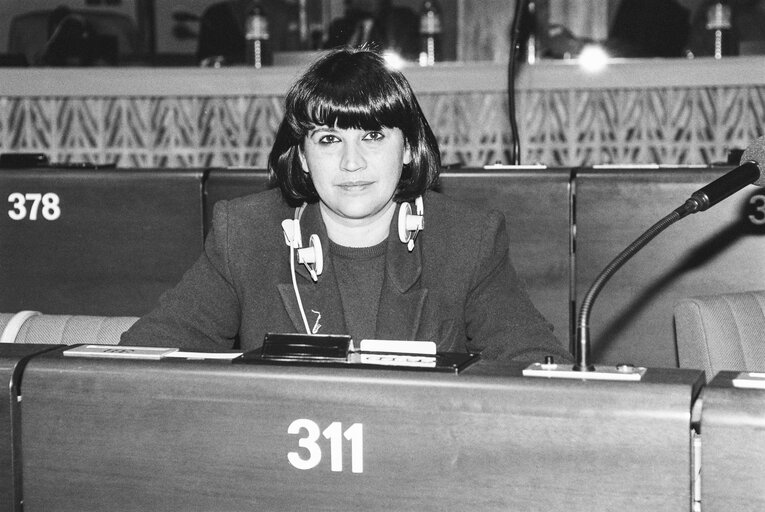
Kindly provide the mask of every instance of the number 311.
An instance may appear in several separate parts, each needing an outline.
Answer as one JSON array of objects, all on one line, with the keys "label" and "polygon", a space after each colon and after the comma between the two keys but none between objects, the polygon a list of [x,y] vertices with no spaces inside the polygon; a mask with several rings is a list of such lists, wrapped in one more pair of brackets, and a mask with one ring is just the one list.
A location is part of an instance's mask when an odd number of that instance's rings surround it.
[{"label": "number 311", "polygon": [[288,453],[288,459],[291,465],[298,469],[305,470],[312,469],[320,463],[322,456],[321,448],[318,443],[321,436],[330,441],[330,469],[334,472],[341,472],[343,468],[343,438],[351,442],[351,472],[356,473],[363,473],[363,425],[356,422],[343,432],[341,422],[333,422],[321,432],[319,425],[312,420],[304,419],[297,419],[288,426],[288,434],[300,435],[302,430],[306,434],[298,440],[298,446],[307,451],[307,458],[303,458],[300,453],[294,451]]}]

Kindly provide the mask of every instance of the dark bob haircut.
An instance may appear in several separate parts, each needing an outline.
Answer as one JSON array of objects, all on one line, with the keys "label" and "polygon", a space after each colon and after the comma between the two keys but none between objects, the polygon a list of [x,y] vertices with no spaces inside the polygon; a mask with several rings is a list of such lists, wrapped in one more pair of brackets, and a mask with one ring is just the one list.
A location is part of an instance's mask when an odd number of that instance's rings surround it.
[{"label": "dark bob haircut", "polygon": [[369,49],[342,48],[330,51],[315,62],[289,90],[286,99],[285,115],[278,130],[268,161],[271,180],[277,184],[288,203],[295,206],[305,202],[312,203],[318,201],[319,197],[309,174],[304,172],[300,160],[299,152],[309,131],[316,126],[322,125],[344,129],[379,130],[383,128],[399,128],[411,152],[412,162],[404,166],[394,201],[411,201],[433,186],[438,178],[441,165],[438,144],[408,82],[400,72],[390,68],[378,53]]}]

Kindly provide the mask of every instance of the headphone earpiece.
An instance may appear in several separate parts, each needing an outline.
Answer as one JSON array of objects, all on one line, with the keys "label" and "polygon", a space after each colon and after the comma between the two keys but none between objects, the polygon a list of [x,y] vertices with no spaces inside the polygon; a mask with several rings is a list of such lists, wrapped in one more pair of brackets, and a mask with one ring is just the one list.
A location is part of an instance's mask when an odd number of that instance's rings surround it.
[{"label": "headphone earpiece", "polygon": [[299,249],[302,245],[302,240],[299,223],[297,220],[289,219],[285,219],[281,222],[286,245],[294,249]]},{"label": "headphone earpiece", "polygon": [[323,271],[323,252],[320,240],[317,234],[312,234],[309,239],[309,246],[303,249],[302,236],[299,221],[305,206],[296,209],[294,219],[284,219],[281,223],[286,244],[292,249],[297,251],[297,255],[298,263],[303,264],[310,274],[314,282],[318,281],[318,277]]},{"label": "headphone earpiece", "polygon": [[422,196],[418,196],[415,200],[416,215],[412,213],[411,205],[403,202],[399,210],[398,225],[399,238],[402,243],[406,243],[410,253],[414,247],[414,242],[419,232],[424,230],[424,206]]},{"label": "headphone earpiece", "polygon": [[301,248],[297,250],[298,263],[303,264],[309,272],[314,282],[318,282],[318,277],[323,271],[323,252],[320,240],[317,234],[312,234],[309,239],[309,246],[306,248]]}]

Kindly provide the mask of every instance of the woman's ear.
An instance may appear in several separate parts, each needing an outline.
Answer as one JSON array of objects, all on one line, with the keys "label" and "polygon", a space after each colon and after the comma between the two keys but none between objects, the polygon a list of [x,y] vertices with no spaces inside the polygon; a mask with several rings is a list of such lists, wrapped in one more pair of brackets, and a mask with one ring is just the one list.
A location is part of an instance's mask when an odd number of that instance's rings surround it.
[{"label": "woman's ear", "polygon": [[309,170],[307,162],[302,146],[297,146],[296,150],[297,149],[302,169],[304,173],[309,174]]},{"label": "woman's ear", "polygon": [[403,164],[405,165],[409,165],[412,161],[412,155],[411,148],[408,142],[405,141],[404,151],[403,158]]}]

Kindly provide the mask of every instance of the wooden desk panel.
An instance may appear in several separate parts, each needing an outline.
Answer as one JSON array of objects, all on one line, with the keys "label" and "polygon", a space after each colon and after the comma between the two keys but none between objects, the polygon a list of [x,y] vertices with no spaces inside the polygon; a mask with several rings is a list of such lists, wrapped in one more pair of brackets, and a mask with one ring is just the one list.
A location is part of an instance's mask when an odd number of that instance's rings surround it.
[{"label": "wooden desk panel", "polygon": [[0,311],[13,312],[28,309],[54,314],[141,316],[156,307],[158,297],[177,282],[200,254],[202,246],[202,170],[130,169],[35,169],[21,170],[4,169],[0,174],[0,192],[8,213],[0,217]]},{"label": "wooden desk panel", "polygon": [[765,390],[733,388],[732,381],[739,373],[725,371],[719,373],[704,390],[703,396],[701,437],[702,441],[702,456],[701,503],[703,512],[731,512],[760,512],[765,509]]},{"label": "wooden desk panel", "polygon": [[[701,373],[693,370],[651,370],[644,383],[565,382],[519,376],[519,367],[473,367],[461,375],[378,370],[70,359],[53,354],[33,360],[25,370],[23,432],[25,511],[56,510],[153,510],[610,510],[688,510],[690,500],[689,421],[691,403],[702,381]],[[297,420],[314,429],[320,458],[311,469],[298,469],[289,463],[290,451],[310,460],[306,429],[289,434],[288,427]],[[353,470],[353,446],[359,450]]]},{"label": "wooden desk panel", "polygon": [[203,206],[204,214],[204,231],[206,236],[209,231],[214,206],[219,200],[230,199],[267,190],[269,186],[269,172],[264,169],[242,168],[215,168],[207,171],[204,186]]},{"label": "wooden desk panel", "polygon": [[29,357],[57,347],[49,345],[26,345],[0,344],[0,381],[3,385],[4,393],[0,399],[0,511],[15,511],[20,512],[22,508],[21,497],[21,488],[20,419],[19,387],[23,369]]}]

